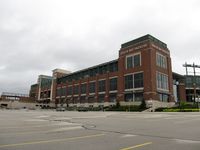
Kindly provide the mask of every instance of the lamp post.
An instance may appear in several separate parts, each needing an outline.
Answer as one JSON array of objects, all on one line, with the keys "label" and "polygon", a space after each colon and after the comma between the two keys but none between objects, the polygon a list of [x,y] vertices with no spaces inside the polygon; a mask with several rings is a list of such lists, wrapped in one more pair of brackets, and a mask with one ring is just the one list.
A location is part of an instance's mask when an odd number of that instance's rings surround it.
[{"label": "lamp post", "polygon": [[177,81],[175,82],[176,88],[176,96],[179,107],[180,107],[180,100],[178,96],[178,91],[179,81]]},{"label": "lamp post", "polygon": [[194,105],[196,101],[196,83],[193,83],[194,93]]}]

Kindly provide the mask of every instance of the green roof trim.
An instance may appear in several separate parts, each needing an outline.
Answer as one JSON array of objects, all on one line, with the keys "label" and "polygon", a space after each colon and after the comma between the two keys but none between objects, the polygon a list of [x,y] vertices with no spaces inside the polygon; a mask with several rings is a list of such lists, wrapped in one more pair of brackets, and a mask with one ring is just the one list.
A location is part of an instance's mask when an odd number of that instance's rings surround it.
[{"label": "green roof trim", "polygon": [[149,34],[146,35],[131,41],[127,42],[123,44],[121,44],[121,48],[125,48],[135,44],[137,44],[141,42],[147,41],[148,40],[155,43],[159,46],[163,48],[167,48],[167,44],[166,44],[163,42],[154,37]]}]

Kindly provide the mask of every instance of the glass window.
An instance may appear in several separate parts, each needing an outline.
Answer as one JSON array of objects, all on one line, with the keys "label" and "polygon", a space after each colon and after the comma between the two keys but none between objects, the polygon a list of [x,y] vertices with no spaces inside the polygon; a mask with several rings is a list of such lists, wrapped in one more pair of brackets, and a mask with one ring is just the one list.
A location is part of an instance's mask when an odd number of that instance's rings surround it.
[{"label": "glass window", "polygon": [[95,82],[90,82],[89,85],[89,93],[95,93]]},{"label": "glass window", "polygon": [[115,93],[111,93],[109,96],[109,101],[112,102],[116,102],[117,96],[117,94]]},{"label": "glass window", "polygon": [[129,68],[133,68],[133,58],[134,57],[130,56],[128,57],[127,58],[127,70]]},{"label": "glass window", "polygon": [[143,93],[135,93],[134,96],[134,101],[142,101],[143,99]]},{"label": "glass window", "polygon": [[169,100],[169,95],[163,93],[159,93],[159,97],[160,101],[164,102],[168,102]]},{"label": "glass window", "polygon": [[66,88],[61,88],[61,96],[66,96]]},{"label": "glass window", "polygon": [[137,55],[127,56],[126,59],[126,67],[127,69],[139,66],[141,65],[141,59],[140,61],[141,56],[140,58],[141,55],[139,54],[135,54]]},{"label": "glass window", "polygon": [[133,101],[133,94],[131,93],[127,93],[129,94],[125,94],[125,101],[128,102]]},{"label": "glass window", "polygon": [[75,85],[73,89],[73,94],[75,95],[79,94],[79,85]]},{"label": "glass window", "polygon": [[117,78],[114,78],[110,79],[110,91],[118,90],[117,89]]},{"label": "glass window", "polygon": [[86,103],[86,97],[85,96],[81,96],[80,99],[80,103]]},{"label": "glass window", "polygon": [[134,60],[134,67],[139,66],[140,66],[140,54],[135,55],[133,56]]},{"label": "glass window", "polygon": [[143,87],[143,73],[138,73],[134,74],[134,88],[139,88]]},{"label": "glass window", "polygon": [[105,94],[104,96],[104,94],[100,94],[98,97],[98,101],[99,103],[103,103],[104,101]]},{"label": "glass window", "polygon": [[69,86],[67,89],[67,95],[72,95],[72,86]]},{"label": "glass window", "polygon": [[95,97],[94,96],[90,96],[89,98],[88,96],[88,103],[94,103],[95,101]]},{"label": "glass window", "polygon": [[114,63],[109,64],[109,72],[114,72],[118,71],[118,62]]},{"label": "glass window", "polygon": [[156,55],[156,62],[157,66],[162,67],[160,68],[165,68],[166,70],[167,66],[167,61],[166,57],[158,53]]},{"label": "glass window", "polygon": [[156,75],[157,81],[157,88],[159,89],[168,90],[168,76],[159,72],[157,72],[157,77]]},{"label": "glass window", "polygon": [[98,91],[100,92],[104,92],[105,91],[105,87],[106,81],[104,80],[102,80],[98,82],[99,84],[98,88],[99,86]]},{"label": "glass window", "polygon": [[[61,96],[61,88],[57,88],[56,91],[56,96]],[[42,95],[41,96],[42,98]]]},{"label": "glass window", "polygon": [[133,75],[132,74],[130,75],[126,75],[125,78],[125,89],[132,89],[133,87]]},{"label": "glass window", "polygon": [[85,94],[86,92],[86,84],[81,84],[81,94]]}]

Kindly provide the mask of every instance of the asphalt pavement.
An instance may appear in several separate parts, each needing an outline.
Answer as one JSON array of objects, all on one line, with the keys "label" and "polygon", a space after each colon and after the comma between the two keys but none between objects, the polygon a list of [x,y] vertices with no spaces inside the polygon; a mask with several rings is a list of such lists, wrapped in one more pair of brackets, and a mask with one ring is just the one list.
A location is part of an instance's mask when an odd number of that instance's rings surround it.
[{"label": "asphalt pavement", "polygon": [[58,112],[51,110],[0,110],[0,150],[76,150],[154,150],[200,150],[200,113],[196,112],[190,113],[157,113],[153,112],[149,113],[133,112],[76,112],[72,111]]}]

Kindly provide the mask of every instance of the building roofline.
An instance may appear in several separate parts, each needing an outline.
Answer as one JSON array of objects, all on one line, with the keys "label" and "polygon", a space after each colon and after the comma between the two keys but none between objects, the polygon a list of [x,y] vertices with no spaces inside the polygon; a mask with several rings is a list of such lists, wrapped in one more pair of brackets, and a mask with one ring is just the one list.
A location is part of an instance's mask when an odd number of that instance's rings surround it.
[{"label": "building roofline", "polygon": [[113,60],[108,62],[103,63],[90,67],[76,71],[61,77],[58,79],[62,78],[72,75],[78,73],[91,69],[102,66],[106,65],[111,63],[118,62],[118,59]]},{"label": "building roofline", "polygon": [[146,35],[138,38],[125,43],[121,44],[121,48],[125,48],[138,43],[146,41],[150,41],[155,43],[159,45],[161,47],[167,49],[167,44],[163,42],[149,34]]},{"label": "building roofline", "polygon": [[54,78],[52,76],[44,75],[39,75],[39,78],[49,78],[47,79]]}]

